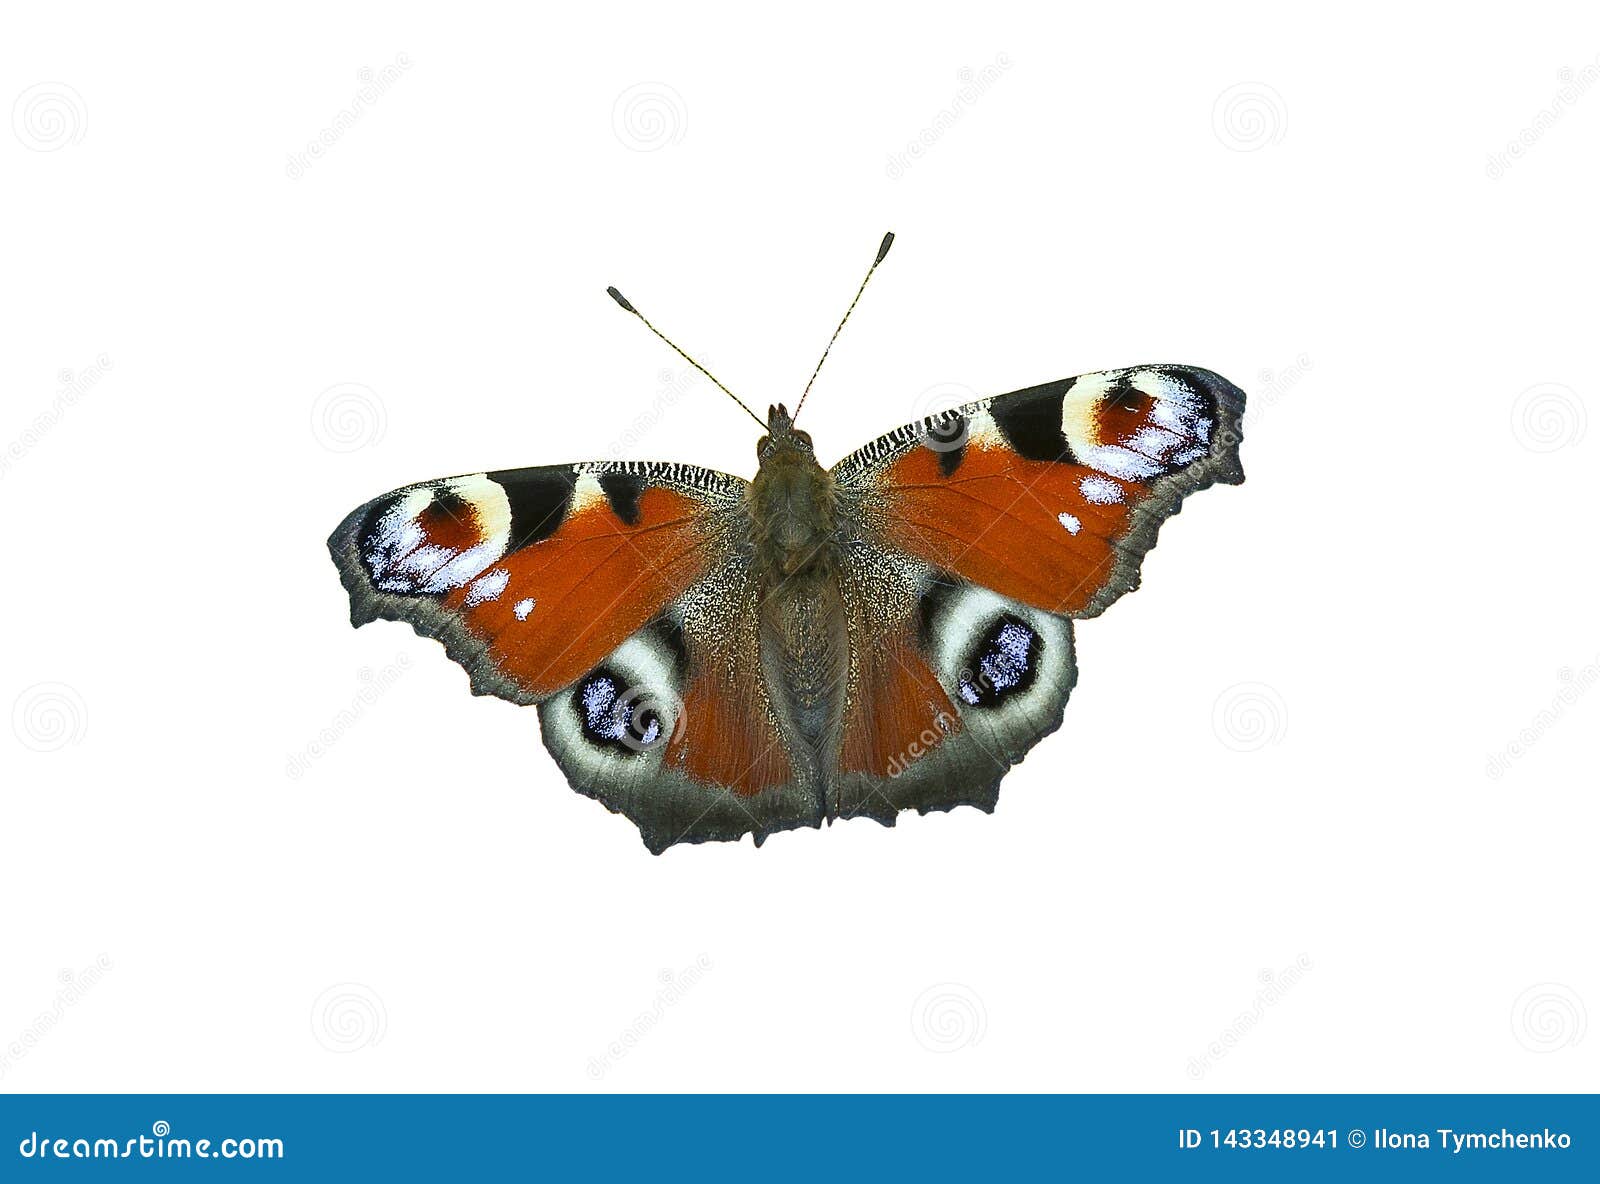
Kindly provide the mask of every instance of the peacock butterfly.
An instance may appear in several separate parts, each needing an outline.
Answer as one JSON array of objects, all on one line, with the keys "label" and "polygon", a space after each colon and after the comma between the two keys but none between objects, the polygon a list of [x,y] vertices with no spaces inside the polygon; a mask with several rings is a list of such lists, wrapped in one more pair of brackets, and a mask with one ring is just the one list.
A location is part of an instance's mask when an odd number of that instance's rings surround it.
[{"label": "peacock butterfly", "polygon": [[[1217,374],[1184,365],[1154,365],[1082,375],[980,400],[893,430],[824,470],[795,418],[780,403],[762,420],[681,350],[677,351],[764,426],[753,481],[678,463],[594,462],[476,473],[412,485],[380,496],[350,513],[328,539],[357,626],[378,618],[406,621],[468,670],[473,692],[538,706],[544,742],[574,788],[633,820],[652,853],[677,843],[730,840],[865,815],[891,826],[900,810],[993,809],[1003,775],[1059,723],[1076,677],[1072,621],[1096,615],[1138,585],[1141,561],[1186,495],[1215,483],[1239,484],[1243,392]],[[610,295],[676,350],[614,287]],[[850,310],[889,249],[887,234]]]}]

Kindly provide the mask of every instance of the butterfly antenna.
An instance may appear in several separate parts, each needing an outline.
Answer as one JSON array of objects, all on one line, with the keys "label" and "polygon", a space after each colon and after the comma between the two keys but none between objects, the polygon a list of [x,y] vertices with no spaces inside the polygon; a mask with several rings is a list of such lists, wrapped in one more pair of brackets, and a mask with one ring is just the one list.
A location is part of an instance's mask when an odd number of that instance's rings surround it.
[{"label": "butterfly antenna", "polygon": [[824,351],[796,407],[793,419],[797,419],[805,400],[833,345],[849,318],[877,267],[881,264],[889,251],[894,239],[894,232],[887,232],[883,238],[874,261]]},{"label": "butterfly antenna", "polygon": [[733,400],[765,430],[768,424],[754,413],[748,405],[724,385],[699,363],[663,334],[628,301],[616,287],[607,287],[607,293],[623,310],[635,316],[653,333]]}]

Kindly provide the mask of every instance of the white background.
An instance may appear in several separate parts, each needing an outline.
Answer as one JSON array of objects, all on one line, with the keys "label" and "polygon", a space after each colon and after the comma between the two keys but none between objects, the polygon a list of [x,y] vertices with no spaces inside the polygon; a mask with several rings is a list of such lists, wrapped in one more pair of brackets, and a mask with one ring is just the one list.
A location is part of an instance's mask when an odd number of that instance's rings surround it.
[{"label": "white background", "polygon": [[[0,1088],[8,1090],[1594,1090],[1600,1037],[1583,1033],[1600,994],[1594,927],[1599,644],[1594,533],[1600,368],[1595,355],[1600,16],[1591,5],[1522,5],[1495,18],[1360,5],[1314,21],[1271,5],[810,7],[773,12],[614,3],[597,7],[278,6],[250,20],[204,8],[12,7],[0,43],[0,100],[18,104],[0,139],[5,578],[0,730]],[[1244,485],[1195,496],[1145,564],[1145,588],[1078,630],[1082,675],[1062,728],[1008,777],[993,817],[970,810],[647,855],[632,825],[569,791],[538,741],[535,712],[468,695],[465,674],[399,623],[353,630],[323,539],[349,508],[401,483],[457,472],[625,455],[754,472],[754,427],[604,297],[612,283],[753,403],[794,399],[885,228],[899,239],[819,382],[806,416],[826,462],[966,389],[985,395],[1095,369],[1166,360],[1214,367],[1250,391]],[[293,163],[387,67],[397,78],[308,165]]]}]

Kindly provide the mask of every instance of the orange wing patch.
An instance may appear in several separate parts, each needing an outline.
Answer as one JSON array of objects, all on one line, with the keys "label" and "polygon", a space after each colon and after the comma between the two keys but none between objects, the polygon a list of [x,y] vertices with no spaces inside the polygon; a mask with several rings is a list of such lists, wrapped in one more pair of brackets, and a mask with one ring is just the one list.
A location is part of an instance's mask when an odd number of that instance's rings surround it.
[{"label": "orange wing patch", "polygon": [[1156,523],[1176,510],[1183,495],[1216,481],[1236,484],[1244,479],[1237,459],[1244,394],[1220,376],[1192,367],[1156,366],[1086,375],[1002,395],[890,433],[836,466],[842,480],[881,495],[883,530],[889,541],[904,552],[1028,605],[1058,614],[1092,615],[1137,584],[1140,559],[1154,542]]},{"label": "orange wing patch", "polygon": [[726,787],[739,797],[750,797],[769,787],[787,784],[792,775],[786,752],[776,727],[748,679],[741,690],[729,673],[707,666],[688,683],[683,698],[683,726],[665,752],[666,765],[679,768],[694,780]]},{"label": "orange wing patch", "polygon": [[624,523],[603,500],[575,509],[539,544],[512,551],[445,597],[445,606],[459,611],[469,633],[485,642],[488,657],[510,678],[533,695],[547,695],[578,680],[702,576],[707,567],[704,539],[695,524],[700,507],[692,498],[654,486],[639,494],[633,523]]},{"label": "orange wing patch", "polygon": [[962,730],[959,715],[927,662],[909,638],[891,638],[858,654],[859,672],[845,721],[840,770],[845,773],[863,773],[875,777],[892,777],[948,736]]},{"label": "orange wing patch", "polygon": [[885,480],[887,535],[893,546],[1013,599],[1053,612],[1070,613],[1085,608],[1110,576],[1116,562],[1115,540],[1127,533],[1132,509],[1142,495],[1140,488],[1081,465],[1024,459],[1007,448],[982,446],[975,441],[968,445],[959,467],[945,477],[940,452],[918,446],[895,463]]}]

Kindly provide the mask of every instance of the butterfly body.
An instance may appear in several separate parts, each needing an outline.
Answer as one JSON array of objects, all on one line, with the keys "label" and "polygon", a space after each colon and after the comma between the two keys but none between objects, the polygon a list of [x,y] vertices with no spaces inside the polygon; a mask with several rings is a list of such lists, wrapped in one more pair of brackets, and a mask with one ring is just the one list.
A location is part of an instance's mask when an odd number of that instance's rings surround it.
[{"label": "butterfly body", "polygon": [[357,508],[328,540],[358,625],[379,617],[406,621],[468,670],[474,691],[538,706],[544,741],[574,788],[633,820],[652,852],[679,842],[726,840],[863,816],[891,825],[902,810],[993,809],[1002,776],[1059,723],[1076,678],[1072,622],[1096,615],[1133,587],[1160,525],[1196,489],[1243,480],[1238,458],[1244,393],[1209,370],[1163,365],[1089,374],[986,399],[898,428],[826,469],[782,406],[770,411],[753,481],[686,465],[615,461],[485,472],[407,486]]},{"label": "butterfly body", "polygon": [[809,436],[796,430],[782,405],[770,409],[767,435],[757,445],[759,468],[749,488],[749,505],[759,606],[759,644],[767,685],[777,691],[775,707],[789,748],[797,756],[796,773],[817,802],[819,819],[825,810],[827,775],[836,763],[842,714],[842,693],[848,677],[849,642],[839,581],[837,495],[833,478],[816,460]]}]

